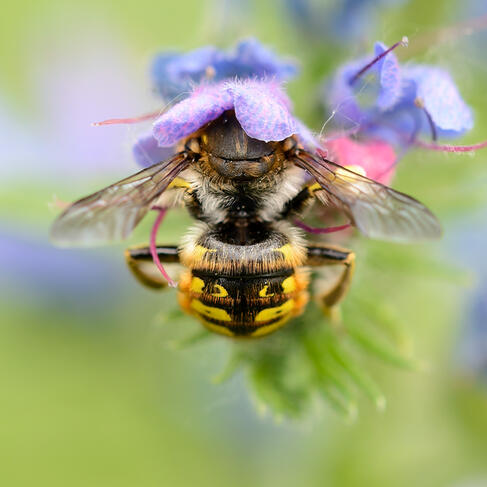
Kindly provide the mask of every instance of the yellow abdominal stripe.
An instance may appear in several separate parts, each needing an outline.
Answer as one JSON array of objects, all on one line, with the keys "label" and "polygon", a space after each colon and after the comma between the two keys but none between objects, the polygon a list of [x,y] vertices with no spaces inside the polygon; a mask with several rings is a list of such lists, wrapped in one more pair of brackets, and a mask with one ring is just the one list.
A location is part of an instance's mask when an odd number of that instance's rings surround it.
[{"label": "yellow abdominal stripe", "polygon": [[284,316],[283,318],[269,325],[265,326],[258,327],[250,336],[253,337],[257,337],[262,336],[268,334],[281,327],[289,318],[289,316]]},{"label": "yellow abdominal stripe", "polygon": [[275,293],[272,293],[268,294],[268,291],[269,285],[265,285],[259,292],[259,297],[263,297],[263,298],[267,297],[271,297],[275,295]]},{"label": "yellow abdominal stripe", "polygon": [[226,289],[222,286],[218,284],[214,284],[214,288],[216,291],[212,293],[211,292],[211,296],[218,297],[227,297],[228,295],[228,293]]},{"label": "yellow abdominal stripe", "polygon": [[[284,294],[288,294],[293,293],[295,292],[297,288],[296,283],[294,276],[289,276],[291,277],[285,278],[281,284],[283,291]],[[265,285],[259,292],[259,296],[264,298],[268,297],[272,297],[276,294],[274,293],[268,293],[268,291],[269,285]]]},{"label": "yellow abdominal stripe", "polygon": [[[202,294],[205,286],[205,282],[201,278],[197,277],[193,277],[191,281],[190,291],[196,294]],[[213,287],[216,291],[210,294],[210,295],[214,297],[227,297],[228,293],[226,289],[222,286],[218,284],[214,284]]]},{"label": "yellow abdominal stripe", "polygon": [[295,276],[290,276],[283,281],[281,285],[283,289],[283,292],[286,294],[292,293],[296,291],[296,281],[294,277]]},{"label": "yellow abdominal stripe", "polygon": [[254,321],[257,323],[262,322],[273,320],[277,318],[283,317],[289,313],[294,309],[295,304],[294,299],[290,299],[281,305],[276,307],[268,308],[264,309],[257,314]]},{"label": "yellow abdominal stripe", "polygon": [[289,318],[290,317],[286,315],[281,319],[269,325],[257,327],[251,334],[247,335],[239,336],[234,333],[231,329],[221,325],[218,325],[203,319],[202,321],[205,327],[211,331],[232,337],[246,338],[250,337],[250,338],[263,336],[268,334],[274,331],[284,325]]},{"label": "yellow abdominal stripe", "polygon": [[219,321],[231,321],[232,319],[230,315],[224,310],[216,307],[211,307],[204,304],[200,301],[194,298],[191,302],[190,306],[193,310],[202,315]]},{"label": "yellow abdominal stripe", "polygon": [[190,290],[191,292],[198,293],[202,293],[205,284],[203,280],[197,277],[193,277],[191,281]]},{"label": "yellow abdominal stripe", "polygon": [[228,328],[224,326],[218,325],[203,319],[202,318],[202,322],[205,327],[211,331],[217,333],[232,337],[235,337],[235,333]]}]

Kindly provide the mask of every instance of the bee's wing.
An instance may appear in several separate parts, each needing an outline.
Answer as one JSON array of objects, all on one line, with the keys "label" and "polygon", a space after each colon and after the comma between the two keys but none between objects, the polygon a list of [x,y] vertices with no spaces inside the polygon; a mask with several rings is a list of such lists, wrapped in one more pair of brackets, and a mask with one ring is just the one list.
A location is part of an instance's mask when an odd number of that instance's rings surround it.
[{"label": "bee's wing", "polygon": [[51,241],[60,246],[86,246],[102,244],[127,237],[161,194],[178,174],[187,167],[190,162],[185,153],[180,153],[168,160],[154,165],[109,186],[70,205],[55,221],[51,228]]},{"label": "bee's wing", "polygon": [[368,237],[399,242],[407,242],[422,241],[437,238],[441,235],[441,227],[437,219],[423,204],[411,197],[363,176],[325,159],[319,159],[306,152],[301,151],[298,155],[295,163],[310,173],[322,188],[316,192],[316,197],[326,205],[336,207],[345,211],[360,231]]}]

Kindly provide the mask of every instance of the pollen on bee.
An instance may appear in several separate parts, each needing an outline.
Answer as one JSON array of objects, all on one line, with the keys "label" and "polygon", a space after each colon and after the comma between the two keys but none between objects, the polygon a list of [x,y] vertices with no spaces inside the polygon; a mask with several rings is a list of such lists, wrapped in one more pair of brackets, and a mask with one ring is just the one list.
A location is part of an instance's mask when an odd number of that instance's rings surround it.
[{"label": "pollen on bee", "polygon": [[189,139],[186,144],[186,148],[190,150],[192,152],[197,154],[200,153],[200,145],[198,139],[194,138]]}]

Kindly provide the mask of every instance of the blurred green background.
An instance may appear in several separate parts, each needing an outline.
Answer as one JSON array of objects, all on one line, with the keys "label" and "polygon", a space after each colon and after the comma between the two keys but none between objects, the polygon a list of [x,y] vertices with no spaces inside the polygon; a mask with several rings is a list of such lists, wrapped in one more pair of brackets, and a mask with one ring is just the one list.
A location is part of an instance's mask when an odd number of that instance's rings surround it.
[{"label": "blurred green background", "polygon": [[[141,129],[133,126],[91,127],[90,122],[112,117],[137,115],[160,107],[152,94],[147,70],[152,54],[166,48],[188,49],[211,43],[229,47],[242,37],[253,35],[282,54],[298,58],[303,74],[288,86],[298,114],[317,131],[325,117],[318,107],[317,87],[324,74],[364,49],[364,44],[332,45],[294,30],[280,2],[251,2],[149,1],[20,1],[4,4],[0,21],[0,250],[0,385],[0,484],[7,486],[271,486],[487,486],[487,378],[465,364],[459,348],[470,315],[469,306],[487,272],[485,261],[487,204],[487,152],[465,157],[414,151],[402,160],[394,186],[423,200],[440,216],[445,228],[445,240],[417,249],[361,241],[357,265],[377,271],[377,282],[359,280],[354,291],[373,285],[376,299],[389,301],[408,328],[419,357],[430,363],[427,372],[408,372],[369,363],[389,402],[383,414],[363,399],[358,420],[350,425],[325,406],[301,420],[276,422],[271,415],[259,416],[241,374],[221,386],[210,381],[222,368],[230,352],[229,340],[217,337],[179,351],[173,342],[199,330],[197,322],[174,317],[175,291],[159,294],[142,289],[128,274],[123,261],[123,245],[87,251],[53,249],[47,239],[48,228],[57,211],[49,205],[55,197],[70,201],[136,171],[129,149]],[[438,64],[451,70],[466,101],[475,109],[476,125],[466,142],[487,139],[487,66],[483,50],[474,48],[486,39],[475,35],[415,51],[415,60]],[[463,2],[435,0],[427,3],[420,0],[381,9],[375,29],[365,47],[379,39],[389,44],[408,34],[413,48],[415,39],[468,16]],[[190,220],[176,211],[163,226],[166,243],[177,242]],[[149,222],[138,228],[131,242],[146,242]]]}]

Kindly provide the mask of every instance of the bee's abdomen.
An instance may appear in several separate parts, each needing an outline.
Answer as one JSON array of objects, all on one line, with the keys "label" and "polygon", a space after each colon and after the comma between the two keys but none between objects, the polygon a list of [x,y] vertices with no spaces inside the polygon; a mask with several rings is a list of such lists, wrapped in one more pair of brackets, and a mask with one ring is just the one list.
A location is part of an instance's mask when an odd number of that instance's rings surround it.
[{"label": "bee's abdomen", "polygon": [[308,280],[306,272],[301,269],[290,269],[282,271],[277,270],[273,273],[247,275],[219,276],[200,270],[186,271],[181,280],[179,298],[183,309],[199,318],[206,327],[216,332],[232,336],[261,336],[269,333],[282,326],[291,318],[300,314],[308,300],[307,286]]}]

